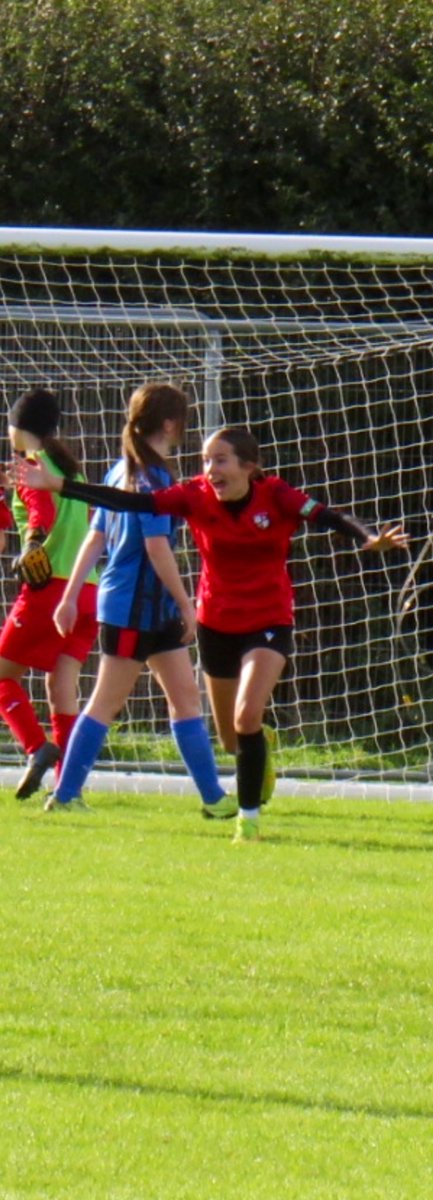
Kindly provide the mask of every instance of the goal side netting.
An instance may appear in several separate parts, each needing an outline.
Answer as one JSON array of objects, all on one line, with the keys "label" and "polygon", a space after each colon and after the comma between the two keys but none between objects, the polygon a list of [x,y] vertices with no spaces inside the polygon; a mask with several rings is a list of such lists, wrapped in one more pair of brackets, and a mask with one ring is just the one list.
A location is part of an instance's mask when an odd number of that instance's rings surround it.
[{"label": "goal side netting", "polygon": [[[389,783],[428,785],[433,711],[432,542],[433,366],[432,362],[433,244],[385,239],[344,239],[279,239],[205,236],[169,235],[86,235],[86,231],[0,231],[0,331],[3,462],[8,459],[7,410],[22,390],[43,382],[59,394],[63,415],[61,435],[70,440],[89,478],[99,482],[118,451],[130,391],[146,379],[169,379],[185,386],[190,398],[189,428],[177,467],[183,477],[199,471],[201,438],[220,424],[247,423],[260,442],[265,470],[278,473],[323,502],[354,513],[372,529],[385,522],[405,523],[411,547],[382,557],[365,554],[335,536],[302,529],[295,540],[290,563],[296,589],[296,638],[293,659],[274,695],[268,718],[278,729],[279,780],[376,781],[384,795]],[[146,669],[111,731],[100,767],[118,779],[125,773],[176,776],[181,766],[170,736],[166,705]],[[3,615],[17,591],[10,564],[18,549],[15,533],[2,560],[1,594]],[[185,529],[179,551],[179,562],[192,592],[197,582],[198,558]],[[96,649],[81,672],[81,696],[83,703],[92,689],[98,662]],[[2,729],[0,755],[5,770],[23,760]],[[40,715],[46,720],[44,680],[34,672],[28,681]],[[233,763],[220,755],[221,771],[233,772]]]}]

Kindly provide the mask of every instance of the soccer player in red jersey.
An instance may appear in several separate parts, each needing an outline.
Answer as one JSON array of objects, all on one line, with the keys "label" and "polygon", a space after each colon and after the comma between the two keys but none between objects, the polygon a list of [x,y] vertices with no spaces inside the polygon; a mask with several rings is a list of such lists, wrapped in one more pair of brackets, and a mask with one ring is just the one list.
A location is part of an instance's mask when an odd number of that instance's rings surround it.
[{"label": "soccer player in red jersey", "polygon": [[[37,791],[48,768],[58,766],[77,714],[77,685],[80,669],[96,638],[96,575],[92,572],[80,592],[79,615],[74,631],[67,639],[61,637],[54,624],[53,613],[61,598],[78,550],[88,530],[88,515],[83,506],[45,490],[38,490],[18,483],[12,497],[12,511],[21,541],[21,552],[14,564],[21,588],[0,633],[0,715],[29,758],[26,770],[19,782],[16,793],[17,799],[24,800]],[[20,396],[8,413],[10,444],[18,454],[38,453],[49,469],[61,478],[78,475],[79,466],[68,447],[57,435],[60,413],[57,398],[45,388],[37,387]],[[22,678],[30,668],[44,672],[53,740],[47,740],[43,726],[22,684]],[[3,529],[12,522],[4,500],[0,507],[0,525]]]},{"label": "soccer player in red jersey", "polygon": [[256,438],[244,427],[223,427],[206,439],[203,451],[203,475],[147,495],[56,479],[47,475],[43,467],[25,467],[26,476],[33,485],[48,487],[116,511],[152,511],[186,518],[201,556],[202,566],[197,596],[198,639],[205,680],[219,737],[227,750],[235,753],[239,808],[235,842],[258,840],[260,807],[269,797],[274,779],[268,738],[263,726],[265,708],[291,651],[294,616],[293,589],[287,566],[293,535],[304,520],[323,530],[332,529],[356,541],[361,548],[377,551],[406,546],[407,538],[401,527],[386,525],[373,534],[355,518],[328,507],[274,475],[263,475]]}]

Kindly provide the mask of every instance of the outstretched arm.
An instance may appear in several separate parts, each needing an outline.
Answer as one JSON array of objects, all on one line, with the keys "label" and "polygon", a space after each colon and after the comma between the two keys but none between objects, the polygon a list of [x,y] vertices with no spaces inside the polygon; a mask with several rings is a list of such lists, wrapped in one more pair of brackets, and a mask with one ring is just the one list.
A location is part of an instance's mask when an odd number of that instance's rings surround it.
[{"label": "outstretched arm", "polygon": [[93,484],[64,478],[61,492],[66,498],[85,501],[92,506],[106,509],[117,512],[148,512],[157,514],[152,492],[132,492],[118,488],[105,485]]},{"label": "outstretched arm", "polygon": [[152,492],[132,492],[107,486],[81,481],[68,479],[63,476],[54,475],[48,469],[45,463],[40,460],[35,464],[20,458],[14,463],[13,472],[16,482],[37,489],[41,488],[60,493],[67,498],[79,500],[96,507],[101,507],[113,511],[120,512],[127,511],[156,513]]},{"label": "outstretched arm", "polygon": [[407,549],[409,541],[409,535],[405,533],[404,529],[402,525],[391,525],[391,523],[385,523],[376,534],[369,534],[367,541],[361,547],[362,550],[372,550],[380,552],[396,548]]},{"label": "outstretched arm", "polygon": [[355,540],[361,550],[371,550],[379,552],[397,548],[406,549],[409,539],[401,524],[395,525],[388,523],[384,524],[379,531],[373,533],[356,518],[345,514],[331,508],[325,507],[320,510],[314,520],[320,528],[333,530]]}]

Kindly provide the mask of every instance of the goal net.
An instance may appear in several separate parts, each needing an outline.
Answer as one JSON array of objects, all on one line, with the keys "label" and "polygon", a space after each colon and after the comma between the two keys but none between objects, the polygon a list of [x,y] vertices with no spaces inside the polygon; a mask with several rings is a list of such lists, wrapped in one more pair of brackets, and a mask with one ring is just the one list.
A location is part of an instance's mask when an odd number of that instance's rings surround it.
[{"label": "goal net", "polygon": [[[433,415],[432,394],[433,244],[355,239],[271,239],[238,235],[145,235],[4,229],[0,231],[0,323],[3,461],[8,459],[6,411],[22,390],[43,382],[59,393],[63,415],[62,435],[71,441],[88,477],[99,482],[118,452],[128,396],[143,379],[166,378],[185,385],[190,398],[189,429],[177,468],[183,477],[199,470],[201,438],[221,423],[247,423],[260,442],[265,470],[277,472],[318,499],[356,515],[371,528],[388,521],[403,522],[410,535],[410,550],[370,556],[332,535],[302,529],[294,542],[291,565],[296,591],[297,631],[293,660],[275,692],[268,719],[277,726],[279,776],[429,780],[433,707],[432,550],[431,544]],[[146,670],[112,730],[104,752],[106,768],[174,772],[180,764],[170,738],[165,703]],[[17,547],[14,534],[2,564],[1,595],[5,613],[17,589],[9,568]],[[193,590],[199,562],[185,530],[179,560]],[[82,700],[92,689],[97,663],[96,650],[81,673]],[[43,680],[34,673],[29,682],[40,714],[46,714]],[[3,731],[2,762],[18,762],[20,756]]]}]

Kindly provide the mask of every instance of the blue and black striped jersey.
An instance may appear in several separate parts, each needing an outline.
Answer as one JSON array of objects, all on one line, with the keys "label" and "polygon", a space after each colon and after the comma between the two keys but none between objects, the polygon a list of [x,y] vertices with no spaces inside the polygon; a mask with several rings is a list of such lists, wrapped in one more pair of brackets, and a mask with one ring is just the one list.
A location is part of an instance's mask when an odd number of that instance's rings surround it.
[{"label": "blue and black striped jersey", "polygon": [[[179,520],[171,516],[156,516],[149,513],[113,513],[98,507],[92,519],[91,528],[103,533],[106,545],[107,561],[99,582],[97,615],[99,621],[120,627],[144,630],[156,630],[161,628],[170,620],[180,614],[173,599],[156,574],[147,555],[145,543],[146,538],[166,536],[171,547],[175,547]],[[147,492],[170,486],[173,482],[170,472],[162,467],[152,466],[138,474],[137,487],[140,492]],[[120,459],[110,468],[104,482],[113,487],[121,488],[125,486],[125,463]]]}]

